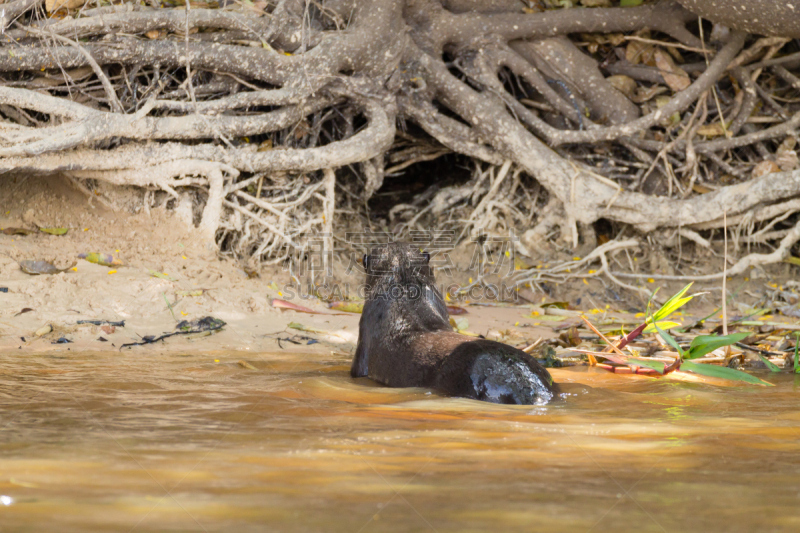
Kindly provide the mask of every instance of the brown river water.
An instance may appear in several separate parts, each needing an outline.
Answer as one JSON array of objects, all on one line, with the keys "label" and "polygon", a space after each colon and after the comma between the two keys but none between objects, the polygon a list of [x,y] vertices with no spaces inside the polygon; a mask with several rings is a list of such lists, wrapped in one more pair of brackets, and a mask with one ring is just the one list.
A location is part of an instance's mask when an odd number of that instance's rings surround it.
[{"label": "brown river water", "polygon": [[[568,392],[565,400],[545,407],[499,406],[470,400],[442,398],[420,389],[387,389],[365,379],[351,380],[348,355],[275,354],[149,355],[142,351],[83,354],[65,351],[56,355],[24,356],[6,352],[0,359],[0,531],[398,531],[800,531],[800,379],[788,374],[761,376],[778,385],[771,388],[748,386],[725,387],[635,376],[621,376],[589,368],[559,369],[552,373]],[[257,369],[237,365],[242,358]]]}]

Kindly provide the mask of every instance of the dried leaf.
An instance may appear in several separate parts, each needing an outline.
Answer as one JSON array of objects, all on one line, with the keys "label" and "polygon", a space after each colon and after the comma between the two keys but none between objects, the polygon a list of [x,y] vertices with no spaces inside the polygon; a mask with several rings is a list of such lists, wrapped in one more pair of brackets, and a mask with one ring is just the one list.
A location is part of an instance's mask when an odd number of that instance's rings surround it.
[{"label": "dried leaf", "polygon": [[202,296],[206,290],[207,289],[197,289],[199,290],[185,291],[176,291],[176,296],[185,297],[193,297]]},{"label": "dried leaf", "polygon": [[791,171],[798,167],[800,163],[797,153],[794,149],[797,144],[795,138],[790,136],[785,139],[775,152],[775,161],[782,171]]},{"label": "dried leaf", "polygon": [[631,98],[634,103],[640,104],[648,101],[660,94],[667,92],[669,89],[662,85],[654,85],[648,88],[642,87],[641,86],[637,87],[636,91],[633,97]]},{"label": "dried leaf", "polygon": [[152,269],[148,269],[148,273],[153,277],[170,281],[176,281],[175,279],[169,276],[165,273],[161,273],[153,270]]},{"label": "dried leaf", "polygon": [[666,83],[674,92],[682,91],[691,85],[691,80],[686,72],[681,68],[676,66],[671,56],[662,50],[656,49],[654,55],[655,63]]},{"label": "dried leaf", "polygon": [[703,125],[697,129],[697,133],[700,135],[711,138],[715,137],[726,136],[730,137],[731,133],[728,129],[730,123],[726,125],[726,128],[723,128],[721,122],[715,122],[715,123]]},{"label": "dried leaf", "polygon": [[61,9],[74,9],[83,6],[86,2],[86,0],[45,0],[45,7],[48,13],[52,13]]},{"label": "dried leaf", "polygon": [[2,233],[6,235],[29,235],[34,233],[34,231],[23,228],[12,227],[8,228],[2,229]]},{"label": "dried leaf", "polygon": [[629,77],[624,75],[612,75],[605,79],[612,85],[612,86],[621,92],[626,96],[630,98],[633,97],[637,87],[636,81]]},{"label": "dried leaf", "polygon": [[271,301],[271,305],[276,308],[283,308],[293,310],[299,312],[314,314],[326,314],[326,313],[314,310],[307,307],[292,303],[284,300],[278,299],[274,299]]},{"label": "dried leaf", "polygon": [[626,60],[632,64],[649,64],[653,62],[653,56],[656,48],[651,44],[638,41],[629,41],[626,50]]},{"label": "dried leaf", "polygon": [[19,262],[20,269],[24,272],[31,275],[50,274],[55,274],[68,271],[78,263],[74,262],[68,267],[63,269],[59,269],[49,262],[45,261],[39,261],[25,260]]},{"label": "dried leaf", "polygon": [[756,165],[753,169],[752,174],[752,178],[758,178],[771,173],[780,172],[780,167],[774,162],[770,160],[764,160]]}]

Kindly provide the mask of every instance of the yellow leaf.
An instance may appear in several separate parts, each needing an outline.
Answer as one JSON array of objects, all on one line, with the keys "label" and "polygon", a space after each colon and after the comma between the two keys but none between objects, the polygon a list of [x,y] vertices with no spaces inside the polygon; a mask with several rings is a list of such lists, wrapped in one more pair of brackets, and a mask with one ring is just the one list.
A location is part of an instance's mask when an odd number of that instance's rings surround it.
[{"label": "yellow leaf", "polygon": [[731,123],[729,122],[724,130],[720,122],[714,122],[714,123],[701,126],[697,130],[697,134],[710,138],[724,136],[730,137],[733,134],[729,131],[727,131],[727,127]]}]

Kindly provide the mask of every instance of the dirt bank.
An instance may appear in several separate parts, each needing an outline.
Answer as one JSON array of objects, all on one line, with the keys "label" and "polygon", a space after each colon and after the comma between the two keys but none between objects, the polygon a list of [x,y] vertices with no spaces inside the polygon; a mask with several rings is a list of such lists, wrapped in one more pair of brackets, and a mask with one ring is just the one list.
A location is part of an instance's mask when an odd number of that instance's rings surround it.
[{"label": "dirt bank", "polygon": [[[215,353],[270,352],[277,350],[332,351],[352,353],[358,334],[359,314],[335,313],[317,298],[299,298],[296,291],[286,290],[292,276],[280,266],[262,269],[253,278],[234,260],[223,256],[199,239],[196,231],[162,208],[134,214],[108,210],[60,177],[41,178],[5,178],[0,199],[0,228],[69,227],[69,232],[60,236],[37,232],[27,235],[0,235],[0,286],[8,289],[0,294],[0,351],[20,350],[32,353],[67,350],[104,351],[142,340],[144,336],[172,332],[178,322],[211,315],[228,323],[222,331],[210,336],[177,336],[155,344],[125,348],[123,354],[173,353],[186,351]],[[530,314],[529,308],[468,305],[466,314],[455,318],[468,320],[465,329],[519,346],[559,335],[555,322]],[[642,297],[611,289],[599,280],[575,280],[565,285],[550,285],[548,295],[523,290],[521,303],[564,300],[574,308],[593,314],[615,312],[634,313],[644,305]],[[791,265],[781,265],[760,279],[739,278],[729,281],[729,290],[735,293],[730,313],[762,298],[766,289],[792,277]],[[31,276],[20,269],[19,260],[46,260],[67,271],[58,274]],[[697,287],[710,290],[688,310],[699,314],[717,305],[720,293],[714,282]],[[110,267],[93,264],[76,256],[90,252],[112,254],[124,262],[124,266]],[[286,299],[321,313],[316,315],[272,307],[274,298]],[[465,272],[470,254],[454,253],[457,271],[452,279],[461,283],[469,281]],[[363,276],[357,267],[339,274],[344,285],[355,289]],[[112,328],[77,322],[85,320],[125,321],[125,326]],[[293,322],[304,326],[305,331],[288,327]],[[675,283],[663,289],[668,292],[684,283]],[[62,337],[72,343],[56,344]],[[49,324],[52,332],[40,334]]]}]

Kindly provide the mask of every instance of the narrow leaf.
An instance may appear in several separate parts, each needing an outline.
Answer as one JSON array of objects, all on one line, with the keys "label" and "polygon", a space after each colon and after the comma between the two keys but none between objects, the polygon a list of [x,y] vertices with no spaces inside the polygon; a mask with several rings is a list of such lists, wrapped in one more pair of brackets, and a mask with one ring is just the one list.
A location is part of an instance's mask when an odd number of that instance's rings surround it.
[{"label": "narrow leaf", "polygon": [[763,355],[759,353],[760,354],[758,354],[760,358],[771,372],[781,372],[781,369],[767,358]]},{"label": "narrow leaf", "polygon": [[327,314],[322,312],[316,311],[307,307],[296,304],[285,300],[279,299],[273,299],[271,302],[272,307],[279,308],[289,309],[294,311],[313,314]]},{"label": "narrow leaf", "polygon": [[683,357],[684,355],[684,351],[675,340],[673,337],[659,327],[657,321],[654,325],[659,334],[666,343],[675,348],[678,353]]},{"label": "narrow leaf", "polygon": [[39,227],[40,231],[49,234],[58,236],[65,235],[69,230],[69,228],[51,227]]},{"label": "narrow leaf", "polygon": [[741,381],[749,383],[770,386],[774,385],[747,373],[726,367],[707,364],[700,364],[684,361],[681,365],[681,370],[690,371],[701,375],[736,381]]},{"label": "narrow leaf", "polygon": [[363,312],[364,302],[362,301],[355,302],[349,301],[337,301],[329,303],[328,307],[337,310],[352,313],[360,314]]},{"label": "narrow leaf", "polygon": [[693,359],[701,357],[721,347],[730,345],[740,341],[749,336],[749,333],[741,332],[727,335],[728,336],[705,335],[699,336],[692,340],[690,347],[686,352],[683,359]]},{"label": "narrow leaf", "polygon": [[[668,330],[681,325],[681,324],[676,322],[670,321],[658,321],[658,327],[664,330]],[[648,333],[652,333],[656,331],[655,325],[651,323],[647,325],[643,332],[643,333],[647,334]]]},{"label": "narrow leaf", "polygon": [[665,318],[684,305],[694,297],[694,295],[683,297],[693,283],[690,283],[664,303],[660,309],[654,313],[652,320],[659,321]]}]

